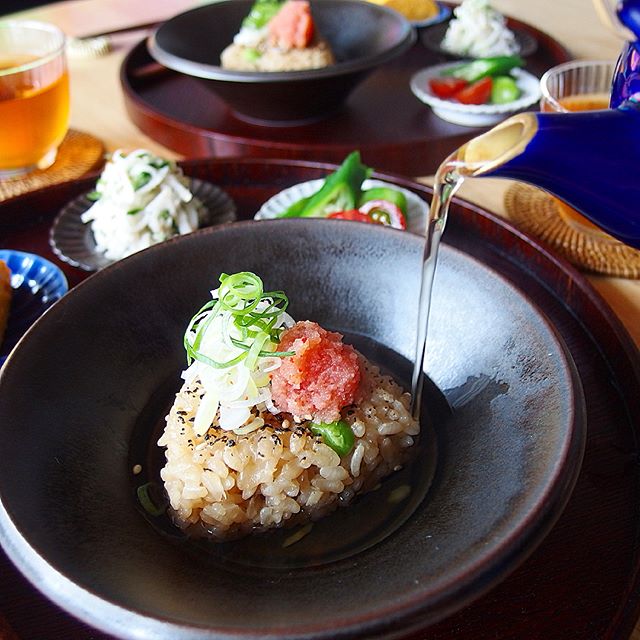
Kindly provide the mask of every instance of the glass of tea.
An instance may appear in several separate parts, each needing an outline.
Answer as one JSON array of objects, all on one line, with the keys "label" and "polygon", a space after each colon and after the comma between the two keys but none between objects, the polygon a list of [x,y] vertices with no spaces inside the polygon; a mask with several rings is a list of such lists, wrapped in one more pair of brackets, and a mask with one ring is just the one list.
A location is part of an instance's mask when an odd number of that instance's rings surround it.
[{"label": "glass of tea", "polygon": [[[573,61],[556,66],[545,73],[541,79],[541,93],[540,110],[548,112],[565,112],[600,110],[609,108],[611,84],[616,62],[604,61]],[[598,237],[599,240],[616,241],[562,201],[554,198],[555,204],[562,219],[571,227],[583,233]]]},{"label": "glass of tea", "polygon": [[0,22],[0,179],[21,175],[37,168],[45,169],[55,162],[57,150],[67,131],[69,118],[69,83],[65,51],[65,37],[62,31],[53,25],[34,21],[17,21],[10,20]]}]

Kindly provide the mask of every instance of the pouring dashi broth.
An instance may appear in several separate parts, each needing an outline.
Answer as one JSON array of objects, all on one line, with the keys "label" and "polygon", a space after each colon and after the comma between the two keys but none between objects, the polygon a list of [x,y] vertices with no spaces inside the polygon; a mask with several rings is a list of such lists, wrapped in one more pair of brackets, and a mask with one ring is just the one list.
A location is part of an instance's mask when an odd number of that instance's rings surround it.
[{"label": "pouring dashi broth", "polygon": [[426,225],[419,307],[419,314],[411,392],[412,402],[411,410],[415,420],[419,420],[420,404],[418,400],[422,394],[430,304],[438,250],[441,237],[445,227],[450,206],[453,197],[466,177],[478,176],[488,172],[520,154],[536,132],[536,121],[534,115],[525,113],[516,115],[493,128],[488,132],[471,140],[446,158],[437,171],[434,184],[434,190]]}]

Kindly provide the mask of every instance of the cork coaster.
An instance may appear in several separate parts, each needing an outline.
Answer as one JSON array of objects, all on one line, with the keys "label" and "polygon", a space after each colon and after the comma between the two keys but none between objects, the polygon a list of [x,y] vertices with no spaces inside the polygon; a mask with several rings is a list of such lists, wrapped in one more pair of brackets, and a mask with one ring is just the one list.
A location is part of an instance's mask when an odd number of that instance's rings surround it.
[{"label": "cork coaster", "polygon": [[74,130],[69,130],[59,148],[56,160],[52,166],[45,170],[37,170],[27,175],[0,181],[0,202],[40,188],[45,187],[79,178],[93,169],[99,168],[104,162],[104,147],[101,141],[89,134]]},{"label": "cork coaster", "polygon": [[553,198],[536,187],[515,182],[506,192],[504,202],[506,211],[510,220],[519,227],[544,241],[577,267],[596,273],[629,278],[640,278],[640,251],[632,248],[608,236],[587,233],[569,225],[561,216]]}]

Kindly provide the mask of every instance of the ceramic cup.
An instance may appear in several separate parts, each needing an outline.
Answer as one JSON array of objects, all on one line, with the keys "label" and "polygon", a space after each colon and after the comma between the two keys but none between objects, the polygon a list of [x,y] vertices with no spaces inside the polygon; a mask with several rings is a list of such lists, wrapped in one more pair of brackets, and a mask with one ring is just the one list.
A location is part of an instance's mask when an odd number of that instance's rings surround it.
[{"label": "ceramic cup", "polygon": [[62,31],[53,25],[34,21],[2,21],[0,25],[0,179],[28,173],[37,168],[44,169],[52,165],[56,158],[57,150],[67,131],[69,118],[69,83],[65,51],[65,37]]}]

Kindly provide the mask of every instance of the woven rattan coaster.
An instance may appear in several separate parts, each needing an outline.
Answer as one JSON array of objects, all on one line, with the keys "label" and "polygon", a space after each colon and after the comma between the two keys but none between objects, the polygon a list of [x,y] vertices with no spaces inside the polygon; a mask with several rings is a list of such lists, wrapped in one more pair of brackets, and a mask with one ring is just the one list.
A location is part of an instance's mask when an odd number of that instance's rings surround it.
[{"label": "woven rattan coaster", "polygon": [[561,216],[553,198],[538,188],[520,183],[513,183],[505,194],[505,208],[510,220],[525,231],[539,238],[554,248],[574,265],[587,271],[614,276],[630,278],[640,278],[640,252],[608,237],[601,237],[584,232],[569,225]]},{"label": "woven rattan coaster", "polygon": [[99,168],[104,160],[104,147],[101,141],[91,135],[74,130],[70,130],[61,144],[54,164],[46,170],[37,170],[27,175],[0,181],[0,202],[40,188],[68,181],[81,177],[93,169]]}]

